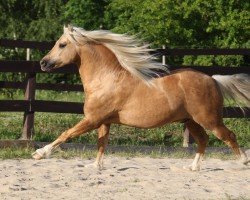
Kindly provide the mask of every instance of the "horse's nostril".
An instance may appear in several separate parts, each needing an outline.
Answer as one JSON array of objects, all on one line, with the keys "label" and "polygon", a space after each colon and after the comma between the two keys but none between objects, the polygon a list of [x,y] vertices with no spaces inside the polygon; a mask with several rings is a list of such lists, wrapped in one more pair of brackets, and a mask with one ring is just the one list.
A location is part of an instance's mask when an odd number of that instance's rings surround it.
[{"label": "horse's nostril", "polygon": [[40,66],[43,67],[45,67],[47,63],[45,60],[41,60],[40,62]]}]

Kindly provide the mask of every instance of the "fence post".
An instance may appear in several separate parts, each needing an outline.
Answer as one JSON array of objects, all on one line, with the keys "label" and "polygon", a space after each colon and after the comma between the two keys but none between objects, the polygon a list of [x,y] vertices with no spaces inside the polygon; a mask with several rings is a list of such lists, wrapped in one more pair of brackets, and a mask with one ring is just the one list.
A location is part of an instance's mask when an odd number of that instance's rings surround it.
[{"label": "fence post", "polygon": [[184,126],[183,141],[183,147],[189,147],[190,144],[194,143],[194,139],[190,133],[187,127],[186,126],[185,124]]},{"label": "fence post", "polygon": [[20,139],[26,140],[28,139],[32,139],[32,137],[34,134],[34,111],[32,111],[32,107],[31,106],[32,102],[35,98],[36,79],[36,74],[34,73],[28,73],[27,76],[27,81],[25,91],[25,100],[28,100],[29,102],[29,110],[24,112],[24,123],[22,136]]},{"label": "fence post", "polygon": [[[27,111],[25,111],[24,116],[23,131],[22,135],[20,139],[26,140],[31,139],[34,134],[34,111],[32,111],[32,109],[31,105],[33,100],[35,100],[35,96],[36,80],[36,74],[34,73],[27,73],[26,78],[27,83],[26,81],[25,96],[25,100],[28,100],[29,102],[29,110]],[[31,49],[27,48],[26,53],[26,60],[29,61],[30,59],[30,50]]]},{"label": "fence post", "polygon": [[[166,56],[164,55],[162,55],[162,65],[166,65]],[[162,49],[166,49],[166,46],[164,45],[163,44]]]}]

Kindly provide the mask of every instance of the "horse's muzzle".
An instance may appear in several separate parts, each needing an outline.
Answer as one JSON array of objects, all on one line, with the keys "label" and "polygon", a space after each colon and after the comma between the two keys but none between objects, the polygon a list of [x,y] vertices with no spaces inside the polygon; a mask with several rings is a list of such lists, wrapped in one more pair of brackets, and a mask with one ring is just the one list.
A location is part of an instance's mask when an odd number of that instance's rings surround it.
[{"label": "horse's muzzle", "polygon": [[48,72],[52,70],[55,65],[55,62],[49,61],[51,60],[43,59],[40,61],[41,70],[44,71]]}]

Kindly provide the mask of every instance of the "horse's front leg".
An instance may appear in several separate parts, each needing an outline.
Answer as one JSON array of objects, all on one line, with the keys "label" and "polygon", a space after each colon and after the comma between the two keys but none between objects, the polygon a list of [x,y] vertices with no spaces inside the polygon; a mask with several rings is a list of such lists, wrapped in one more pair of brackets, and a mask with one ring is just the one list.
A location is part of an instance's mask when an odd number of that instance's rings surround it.
[{"label": "horse's front leg", "polygon": [[84,119],[82,120],[72,128],[64,132],[53,142],[49,144],[42,148],[36,150],[32,155],[33,158],[38,160],[43,158],[45,157],[49,157],[49,156],[53,150],[61,144],[65,142],[69,139],[73,138],[92,130],[97,128],[98,126],[98,124],[92,120]]},{"label": "horse's front leg", "polygon": [[96,159],[94,163],[86,165],[86,167],[94,167],[99,169],[103,169],[103,156],[108,143],[109,134],[110,124],[102,124],[98,129],[98,151]]}]

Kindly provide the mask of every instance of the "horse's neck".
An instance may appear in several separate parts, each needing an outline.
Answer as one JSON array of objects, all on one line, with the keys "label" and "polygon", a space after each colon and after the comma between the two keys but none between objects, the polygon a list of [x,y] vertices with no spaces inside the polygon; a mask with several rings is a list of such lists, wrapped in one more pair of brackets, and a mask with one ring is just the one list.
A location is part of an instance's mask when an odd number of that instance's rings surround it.
[{"label": "horse's neck", "polygon": [[80,74],[84,87],[85,92],[94,91],[100,90],[108,92],[110,90],[114,89],[118,90],[128,84],[132,87],[138,84],[138,79],[133,78],[131,74],[121,67],[114,54],[110,52],[107,48],[100,45],[101,46],[95,46],[94,53],[92,51],[87,54],[82,55],[81,60],[82,58],[82,63],[79,69]]}]

